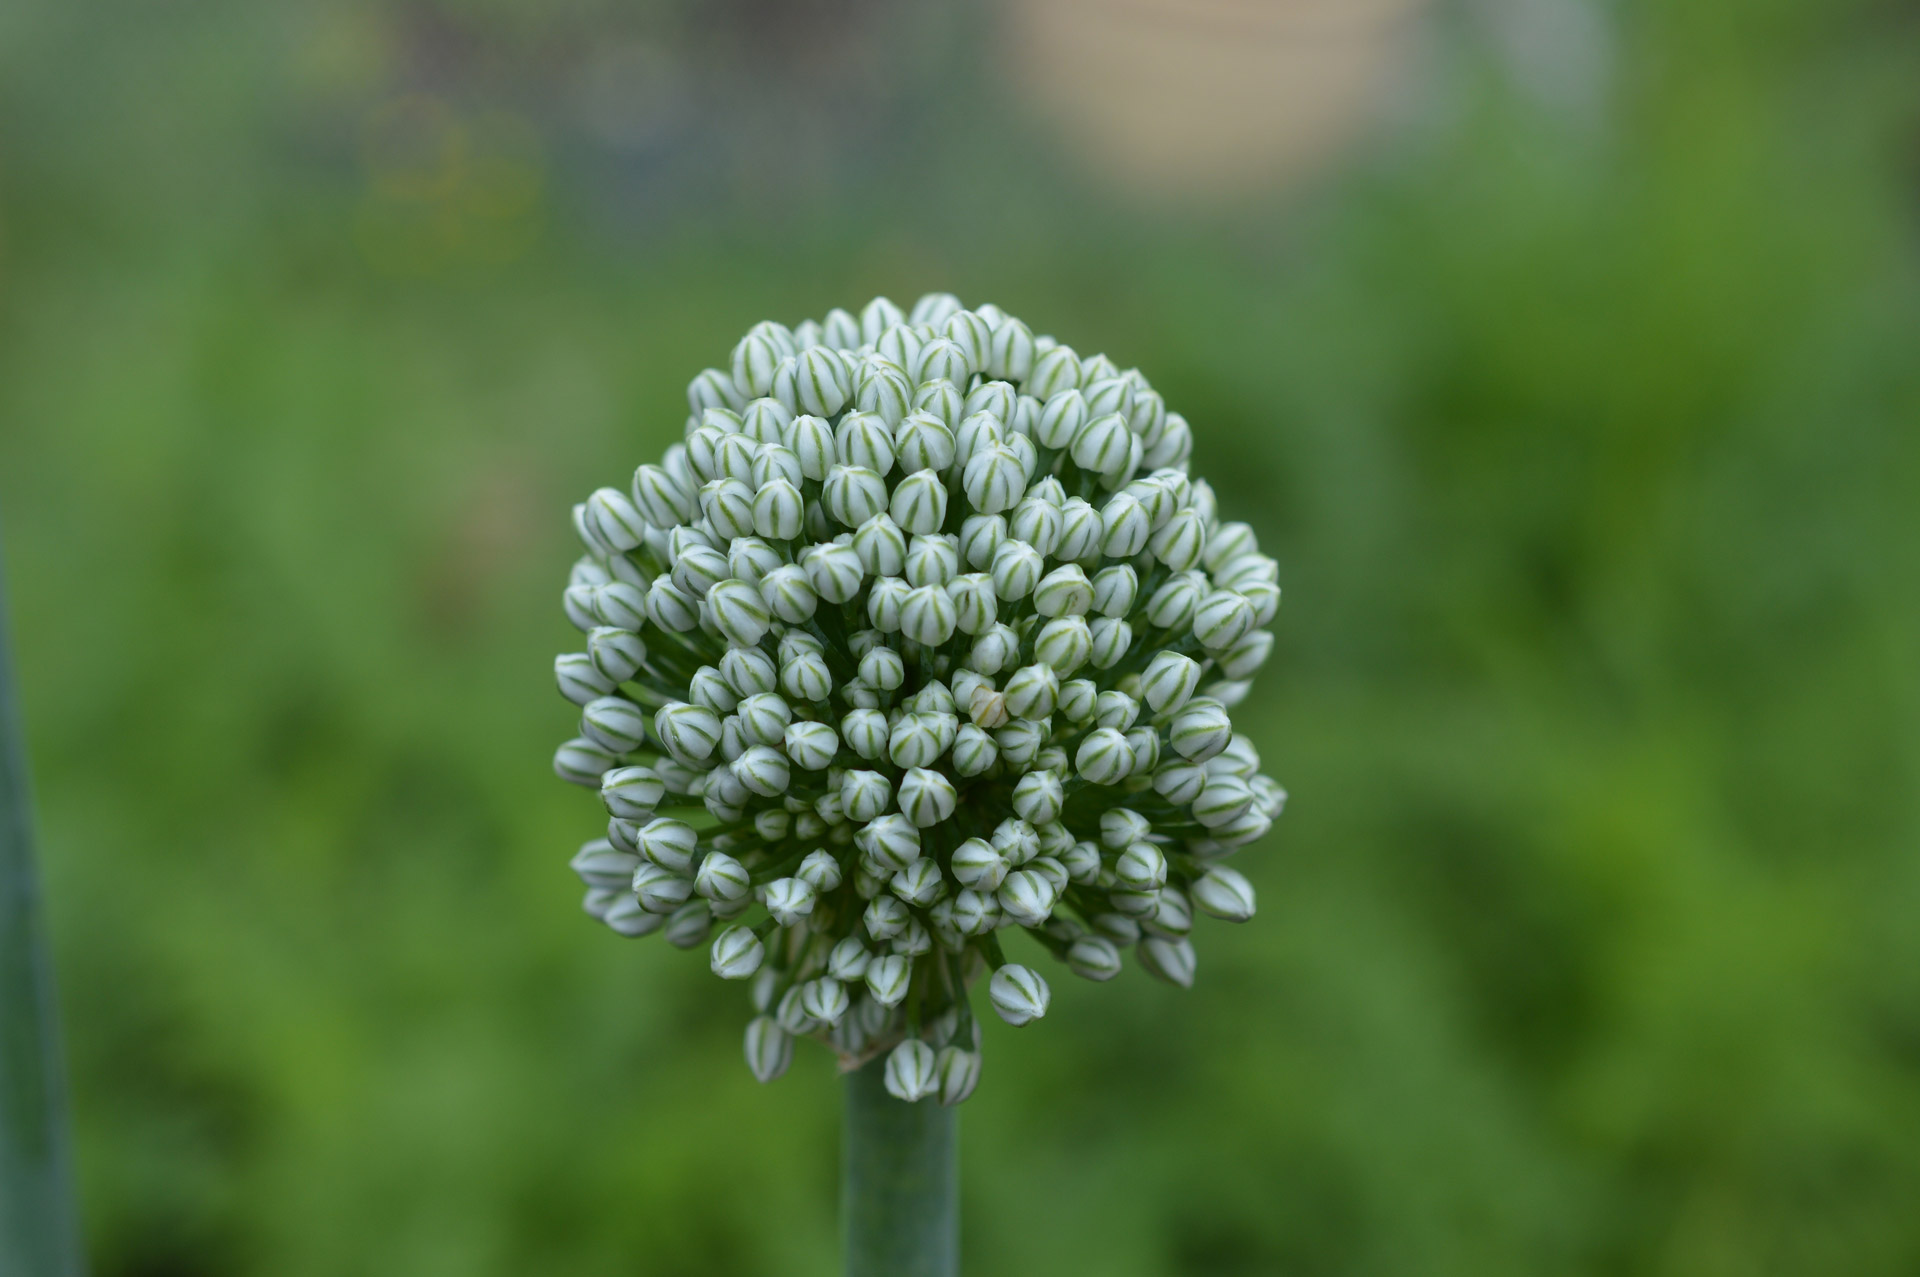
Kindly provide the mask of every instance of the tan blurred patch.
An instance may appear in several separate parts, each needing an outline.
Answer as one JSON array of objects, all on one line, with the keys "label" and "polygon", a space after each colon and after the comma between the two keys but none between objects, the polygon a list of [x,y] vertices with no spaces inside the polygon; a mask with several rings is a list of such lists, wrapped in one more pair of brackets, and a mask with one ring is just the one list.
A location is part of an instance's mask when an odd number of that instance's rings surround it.
[{"label": "tan blurred patch", "polygon": [[464,263],[501,263],[521,255],[538,237],[542,219],[545,178],[542,150],[535,129],[521,117],[497,111],[464,116],[444,101],[425,95],[407,95],[379,106],[363,122],[361,154],[367,188],[356,216],[356,238],[370,263],[392,272],[416,274]]},{"label": "tan blurred patch", "polygon": [[1057,125],[1088,163],[1122,186],[1162,196],[1225,197],[1283,183],[1312,171],[1365,130],[1407,49],[1409,29],[1426,0],[1002,0],[1002,29],[1009,72],[1030,102]]}]

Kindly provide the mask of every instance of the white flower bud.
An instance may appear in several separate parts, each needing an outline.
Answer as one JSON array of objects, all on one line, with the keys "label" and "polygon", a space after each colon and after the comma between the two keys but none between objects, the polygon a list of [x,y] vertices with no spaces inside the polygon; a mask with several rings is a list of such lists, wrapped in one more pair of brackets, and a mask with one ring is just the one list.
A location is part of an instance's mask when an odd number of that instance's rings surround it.
[{"label": "white flower bud", "polygon": [[651,621],[662,629],[678,633],[690,633],[699,626],[699,601],[676,586],[668,576],[663,575],[655,578],[645,596],[645,619]]},{"label": "white flower bud", "polygon": [[700,506],[703,518],[723,542],[739,536],[751,535],[753,531],[753,490],[739,479],[722,477],[705,484],[700,491]]},{"label": "white flower bud", "polygon": [[1139,703],[1122,691],[1111,690],[1099,693],[1096,705],[1095,720],[1098,726],[1124,731],[1133,725],[1139,710]]},{"label": "white flower bud", "polygon": [[1168,740],[1174,751],[1191,761],[1204,762],[1225,748],[1232,735],[1232,724],[1225,711],[1215,703],[1195,701],[1175,715],[1169,726]]},{"label": "white flower bud", "polygon": [[771,624],[772,618],[757,589],[746,582],[731,578],[717,584],[708,592],[707,599],[715,625],[729,642],[740,647],[752,647],[760,641]]},{"label": "white flower bud", "polygon": [[648,596],[632,583],[623,581],[611,581],[592,587],[588,597],[590,609],[601,625],[627,630],[639,630],[649,618]]},{"label": "white flower bud", "polygon": [[906,714],[894,724],[889,736],[888,757],[897,766],[905,768],[923,768],[934,762],[943,751],[942,733],[936,720],[940,716],[917,712]]},{"label": "white flower bud", "polygon": [[930,585],[944,587],[958,572],[959,556],[955,538],[936,535],[915,535],[910,542],[903,566],[906,578],[910,585],[917,587]]},{"label": "white flower bud", "polygon": [[633,873],[631,884],[642,908],[651,913],[668,915],[687,902],[692,893],[692,883],[654,863],[643,863]]},{"label": "white flower bud", "polygon": [[1190,573],[1184,573],[1176,576],[1160,587],[1149,600],[1146,606],[1146,616],[1150,624],[1160,628],[1180,629],[1190,625],[1203,594],[1204,586]]},{"label": "white flower bud", "polygon": [[860,337],[863,344],[877,343],[884,333],[906,322],[906,315],[893,303],[883,296],[872,300],[862,310],[860,316]]},{"label": "white flower bud", "polygon": [[848,602],[859,592],[864,576],[859,557],[851,545],[826,544],[816,547],[804,562],[809,579],[820,597],[836,604]]},{"label": "white flower bud", "polygon": [[991,737],[981,728],[969,723],[959,728],[952,751],[953,766],[957,774],[964,777],[979,775],[991,768],[997,760],[998,749]]},{"label": "white flower bud", "polygon": [[1010,539],[1000,543],[995,552],[991,572],[997,593],[1002,600],[1012,601],[1023,598],[1034,591],[1041,578],[1045,559],[1032,546],[1020,541]]},{"label": "white flower bud", "polygon": [[1074,463],[1084,470],[1101,475],[1114,474],[1126,465],[1134,438],[1128,430],[1125,420],[1117,414],[1111,413],[1090,419],[1073,437],[1069,450]]},{"label": "white flower bud", "polygon": [[1217,866],[1208,870],[1192,883],[1191,894],[1193,903],[1212,916],[1231,922],[1243,922],[1251,918],[1255,911],[1255,897],[1253,887],[1243,875],[1227,867]]},{"label": "white flower bud", "polygon": [[744,1051],[747,1064],[754,1077],[762,1083],[769,1083],[784,1074],[790,1064],[792,1055],[792,1038],[772,1017],[762,1015],[750,1021],[746,1029]]},{"label": "white flower bud", "polygon": [[1071,881],[1084,885],[1092,884],[1098,879],[1103,867],[1098,848],[1094,843],[1082,840],[1074,842],[1057,852],[1057,857],[1067,872]]},{"label": "white flower bud", "polygon": [[836,943],[828,957],[828,974],[834,979],[845,982],[854,982],[862,979],[871,961],[871,956],[856,937],[847,936]]},{"label": "white flower bud", "polygon": [[1023,926],[1036,927],[1047,921],[1057,899],[1057,892],[1048,878],[1032,870],[1020,869],[1009,874],[996,893],[997,901],[1005,914]]},{"label": "white flower bud", "polygon": [[1270,631],[1256,630],[1243,636],[1218,658],[1219,668],[1229,679],[1242,680],[1249,678],[1266,662],[1274,644],[1274,636]]},{"label": "white flower bud", "polygon": [[1142,967],[1155,977],[1183,988],[1190,988],[1195,980],[1196,954],[1190,942],[1184,938],[1174,939],[1150,935],[1142,939],[1137,950]]},{"label": "white flower bud", "polygon": [[1017,452],[1003,445],[995,444],[980,449],[966,462],[962,479],[962,486],[970,504],[978,512],[991,515],[1011,509],[1019,500],[1026,486],[1028,477],[1027,468]]},{"label": "white flower bud", "polygon": [[[1088,660],[1093,652],[1093,636],[1083,615],[1058,616],[1040,628],[1034,639],[1034,653],[1037,662],[1061,675],[1070,675]],[[1115,624],[1104,618],[1099,618],[1104,626]]]},{"label": "white flower bud", "polygon": [[986,368],[992,375],[1019,381],[1025,381],[1032,371],[1035,357],[1034,337],[1028,326],[1017,319],[1008,317],[995,327],[990,340]]},{"label": "white flower bud", "polygon": [[901,600],[899,622],[901,633],[909,639],[931,646],[943,645],[954,633],[958,622],[958,612],[953,600],[941,585],[927,584],[912,590]]},{"label": "white flower bud", "polygon": [[1084,615],[1092,606],[1094,599],[1094,590],[1084,571],[1076,564],[1068,564],[1048,573],[1033,590],[1034,607],[1042,616],[1051,617]]},{"label": "white flower bud", "polygon": [[924,768],[915,768],[908,771],[899,784],[899,809],[916,827],[927,828],[944,821],[953,815],[957,804],[957,793],[951,781],[941,773]]},{"label": "white flower bud", "polygon": [[989,676],[997,673],[1017,657],[1019,650],[1019,639],[1012,629],[1004,624],[997,624],[980,634],[970,648],[964,665],[967,669]]},{"label": "white flower bud", "polygon": [[949,1044],[938,1052],[935,1059],[936,1095],[942,1105],[952,1107],[965,1101],[976,1089],[981,1072],[982,1060],[980,1053]]},{"label": "white flower bud", "polygon": [[884,1069],[884,1084],[888,1092],[901,1101],[915,1103],[935,1093],[940,1086],[936,1054],[926,1043],[917,1039],[910,1039],[897,1045],[888,1056]]},{"label": "white flower bud", "polygon": [[1138,918],[1149,918],[1159,909],[1160,889],[1138,890],[1116,886],[1108,891],[1107,898],[1112,907],[1123,914]]},{"label": "white flower bud", "polygon": [[765,904],[776,922],[783,926],[790,926],[811,914],[818,897],[812,885],[796,876],[777,879],[768,884],[765,891]]},{"label": "white flower bud", "polygon": [[1070,969],[1084,978],[1098,982],[1110,981],[1121,972],[1121,955],[1117,947],[1108,939],[1095,935],[1084,935],[1074,940],[1069,947],[1065,959]]},{"label": "white flower bud", "polygon": [[602,488],[595,491],[587,500],[583,518],[598,540],[613,550],[623,552],[637,547],[643,539],[646,521],[633,502],[624,494],[614,488]]},{"label": "white flower bud", "polygon": [[1234,776],[1211,776],[1191,804],[1195,820],[1210,830],[1229,825],[1254,808],[1255,796],[1249,785],[1243,780]]},{"label": "white flower bud", "polygon": [[923,471],[943,473],[957,460],[957,443],[953,432],[941,418],[930,412],[916,410],[903,418],[896,432],[895,443],[898,459],[902,467],[912,473]]},{"label": "white flower bud", "polygon": [[676,555],[670,576],[673,584],[685,595],[695,599],[704,597],[713,586],[731,575],[731,566],[726,557],[710,547],[701,545],[688,545]]},{"label": "white flower bud", "polygon": [[685,763],[701,762],[710,757],[721,736],[720,718],[707,708],[675,701],[656,711],[654,722],[654,735],[673,757]]},{"label": "white flower bud", "polygon": [[791,780],[789,761],[782,753],[766,745],[753,745],[744,750],[731,764],[732,774],[751,792],[763,797],[774,797],[786,792]]},{"label": "white flower bud", "polygon": [[898,633],[900,624],[900,611],[905,599],[911,588],[903,579],[896,577],[883,577],[876,580],[869,589],[867,612],[870,623],[878,630],[886,634]]},{"label": "white flower bud", "polygon": [[817,978],[801,986],[801,1007],[810,1018],[824,1025],[835,1025],[845,1016],[851,1005],[851,1001],[843,984],[833,978]]},{"label": "white flower bud", "polygon": [[651,818],[653,810],[664,797],[665,788],[654,770],[646,767],[625,767],[606,772],[600,782],[603,803],[613,816],[631,820],[646,820]]},{"label": "white flower bud", "polygon": [[618,890],[629,886],[634,873],[641,865],[640,857],[631,853],[618,850],[605,839],[596,839],[582,845],[570,862],[570,866],[586,885],[591,888]]},{"label": "white flower bud", "polygon": [[1005,879],[1009,868],[1005,858],[986,839],[968,838],[955,849],[950,860],[952,874],[963,886],[987,893],[995,892]]},{"label": "white flower bud", "polygon": [[737,980],[750,978],[760,967],[764,958],[764,947],[749,927],[736,926],[724,931],[714,942],[710,952],[710,969],[722,979]]},{"label": "white flower bud", "polygon": [[786,725],[791,721],[791,711],[785,700],[776,693],[766,692],[747,696],[738,703],[737,712],[745,742],[752,745],[773,745],[783,742]]},{"label": "white flower bud", "polygon": [[887,509],[889,495],[885,481],[879,474],[869,468],[835,464],[828,472],[822,493],[827,511],[840,524],[852,529]]},{"label": "white flower bud", "polygon": [[647,651],[645,643],[636,632],[600,625],[589,632],[587,654],[592,664],[605,679],[616,685],[633,677],[639,670],[646,657]]},{"label": "white flower bud", "polygon": [[1110,728],[1099,728],[1087,735],[1075,753],[1075,768],[1079,774],[1091,783],[1105,785],[1115,784],[1126,778],[1132,767],[1132,755],[1123,733]]},{"label": "white flower bud", "polygon": [[922,857],[891,877],[889,885],[894,894],[910,904],[924,908],[930,906],[945,893],[938,866],[930,859]]},{"label": "white flower bud", "polygon": [[1023,667],[1008,678],[1002,693],[1007,713],[1021,719],[1038,719],[1048,717],[1056,706],[1060,684],[1055,668],[1049,664],[1036,664]]},{"label": "white flower bud", "polygon": [[[874,958],[868,963],[863,977],[873,1001],[885,1007],[896,1007],[907,995],[911,974],[911,965],[908,958],[898,955],[888,955]],[[899,904],[889,899],[889,903]]]},{"label": "white flower bud", "polygon": [[1156,558],[1176,572],[1183,572],[1192,569],[1201,562],[1206,545],[1205,523],[1197,511],[1188,509],[1177,512],[1150,540],[1149,546]]},{"label": "white flower bud", "polygon": [[1027,774],[1016,784],[1012,800],[1014,809],[1020,817],[1036,825],[1058,820],[1064,801],[1062,778],[1050,771],[1035,771]]},{"label": "white flower bud", "polygon": [[905,676],[905,666],[900,654],[891,647],[880,646],[872,648],[861,657],[857,669],[857,675],[862,683],[882,691],[892,691],[901,686]]},{"label": "white flower bud", "polygon": [[976,636],[985,633],[997,623],[997,592],[990,576],[985,573],[972,573],[955,577],[945,588],[954,608],[955,625],[960,632]]},{"label": "white flower bud", "polygon": [[1004,763],[1017,770],[1025,770],[1031,765],[1050,734],[1050,727],[1043,725],[1045,721],[1020,718],[995,732],[995,742]]},{"label": "white flower bud", "polygon": [[850,397],[851,385],[847,367],[839,353],[821,346],[799,352],[798,357],[780,361],[769,389],[772,396],[794,407],[799,412],[829,418],[839,413]]},{"label": "white flower bud", "polygon": [[1167,863],[1164,853],[1154,844],[1143,842],[1136,842],[1127,847],[1116,860],[1114,867],[1115,878],[1126,888],[1137,891],[1153,891],[1165,885],[1167,874]]},{"label": "white flower bud", "polygon": [[864,852],[873,857],[877,864],[896,872],[920,857],[920,837],[917,829],[902,815],[895,813],[881,816],[867,822],[858,836],[858,842]]},{"label": "white flower bud", "polygon": [[701,862],[701,870],[693,878],[693,889],[717,904],[729,904],[742,899],[753,889],[753,878],[747,874],[747,867],[722,851],[710,851]]},{"label": "white flower bud", "polygon": [[1188,656],[1163,650],[1154,656],[1141,676],[1142,697],[1155,713],[1174,713],[1184,706],[1196,688],[1201,674],[1201,667]]},{"label": "white flower bud", "polygon": [[619,696],[604,696],[591,701],[583,709],[581,724],[582,735],[612,754],[623,754],[638,749],[645,741],[645,715],[639,707]]},{"label": "white flower bud", "polygon": [[1057,709],[1069,722],[1080,723],[1091,721],[1096,711],[1096,686],[1090,679],[1080,678],[1064,681],[1060,686],[1057,698]]},{"label": "white flower bud", "polygon": [[1045,1016],[1050,1003],[1050,990],[1046,982],[1038,973],[1023,965],[1010,963],[999,968],[989,981],[989,997],[997,1013],[1009,1024],[1018,1028]]},{"label": "white flower bud", "polygon": [[1138,576],[1132,567],[1118,563],[1101,570],[1091,580],[1093,591],[1092,608],[1103,616],[1117,619],[1125,617],[1133,608],[1138,590]]},{"label": "white flower bud", "polygon": [[1159,437],[1152,446],[1143,451],[1141,463],[1151,468],[1170,467],[1184,469],[1191,455],[1192,439],[1188,423],[1178,413],[1166,413]]},{"label": "white flower bud", "polygon": [[1074,439],[1084,428],[1089,418],[1085,399],[1076,386],[1061,391],[1045,400],[1039,416],[1035,423],[1033,436],[1036,442],[1048,448],[1061,449],[1069,447]]},{"label": "white flower bud", "polygon": [[614,691],[619,680],[612,679],[597,669],[587,653],[562,654],[555,659],[555,674],[558,687],[564,697],[575,704],[583,706]]},{"label": "white flower bud", "polygon": [[1087,658],[1096,669],[1110,669],[1132,649],[1133,629],[1126,621],[1110,617],[1098,617],[1090,625]]},{"label": "white flower bud", "polygon": [[689,871],[699,836],[691,827],[677,820],[657,817],[640,830],[635,839],[639,851],[651,863],[674,875],[684,875]]},{"label": "white flower bud", "polygon": [[1037,354],[1028,376],[1024,379],[1026,392],[1045,402],[1061,391],[1079,386],[1081,369],[1079,358],[1070,347],[1057,344]]},{"label": "white flower bud", "polygon": [[886,942],[900,935],[906,928],[911,917],[908,907],[900,900],[892,896],[882,895],[871,901],[862,915],[862,923],[871,937],[878,942]]},{"label": "white flower bud", "polygon": [[666,921],[664,916],[648,913],[642,909],[636,897],[629,892],[622,892],[615,896],[597,916],[613,931],[625,938],[636,938],[650,934],[664,926]]},{"label": "white flower bud", "polygon": [[1228,649],[1251,630],[1254,624],[1251,604],[1237,592],[1222,589],[1214,591],[1201,600],[1193,615],[1191,626],[1194,637],[1210,650]]},{"label": "white flower bud", "polygon": [[1102,552],[1112,558],[1130,558],[1140,553],[1145,546],[1151,531],[1150,519],[1141,503],[1122,491],[1110,498],[1101,510]]},{"label": "white flower bud", "polygon": [[[892,797],[890,781],[880,772],[855,770],[846,772],[841,778],[839,789],[843,811],[848,819],[858,822],[873,820],[888,810]],[[874,711],[856,711],[856,713],[870,714]]]}]

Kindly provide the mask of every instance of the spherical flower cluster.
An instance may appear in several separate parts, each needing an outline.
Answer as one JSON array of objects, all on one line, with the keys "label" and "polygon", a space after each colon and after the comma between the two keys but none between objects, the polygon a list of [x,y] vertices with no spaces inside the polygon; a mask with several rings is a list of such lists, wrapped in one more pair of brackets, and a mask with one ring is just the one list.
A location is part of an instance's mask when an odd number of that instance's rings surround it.
[{"label": "spherical flower cluster", "polygon": [[745,1058],[763,1082],[785,1071],[796,1035],[823,1038],[850,1068],[886,1052],[885,1083],[901,1099],[964,1100],[980,1076],[979,1038],[968,991],[984,976],[988,1003],[1014,1026],[1045,1016],[1052,995],[1044,977],[1002,955],[1000,931],[1020,927],[1073,972],[1097,982],[1115,977],[1128,946],[1151,975],[1184,986],[1193,981],[1195,912],[1241,922],[1255,909],[1250,883],[1222,860],[1266,832],[1286,798],[1227,714],[1271,649],[1278,571],[1245,524],[1219,521],[1211,488],[1186,474],[1192,436],[1139,372],[1064,346],[997,309],[933,293],[904,314],[886,299],[795,326],[756,324],[721,367],[693,379],[684,443],[573,509],[588,554],[575,564],[563,604],[586,644],[555,661],[561,693],[581,707],[580,733],[556,752],[557,773],[601,792],[609,829],[574,856],[588,912],[625,937],[660,932],[683,949],[709,944],[712,971],[752,987]]}]

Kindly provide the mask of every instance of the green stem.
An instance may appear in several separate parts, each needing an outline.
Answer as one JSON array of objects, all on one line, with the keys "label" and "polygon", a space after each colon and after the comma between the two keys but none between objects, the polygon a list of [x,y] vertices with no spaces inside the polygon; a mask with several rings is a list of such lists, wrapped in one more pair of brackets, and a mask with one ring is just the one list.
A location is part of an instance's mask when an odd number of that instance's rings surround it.
[{"label": "green stem", "polygon": [[929,1099],[908,1105],[886,1093],[883,1056],[847,1076],[842,1192],[846,1277],[955,1277],[958,1273],[958,1169],[956,1112]]},{"label": "green stem", "polygon": [[69,1168],[65,1100],[54,1024],[51,970],[38,904],[38,885],[31,852],[25,752],[18,731],[6,637],[4,590],[0,582],[0,1272],[65,1277],[82,1272],[81,1253]]}]

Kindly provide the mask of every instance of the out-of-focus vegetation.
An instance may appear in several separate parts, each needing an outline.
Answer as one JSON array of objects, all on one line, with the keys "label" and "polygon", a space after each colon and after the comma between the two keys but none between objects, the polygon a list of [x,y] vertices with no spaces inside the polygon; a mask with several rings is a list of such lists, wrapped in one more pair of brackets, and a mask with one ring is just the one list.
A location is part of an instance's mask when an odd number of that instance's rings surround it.
[{"label": "out-of-focus vegetation", "polygon": [[550,687],[572,501],[678,437],[684,383],[754,320],[946,286],[1145,369],[1199,434],[1197,465],[1284,564],[1280,644],[1245,719],[1294,801],[1271,839],[1243,857],[1263,907],[1250,927],[1203,926],[1198,988],[1060,980],[1050,1020],[1027,1033],[990,1025],[986,1078],[963,1115],[968,1268],[987,1274],[1901,1274],[1920,1258],[1920,742],[1920,12],[1885,0],[1689,0],[1608,8],[1613,75],[1597,104],[1570,112],[1514,80],[1463,14],[1443,10],[1408,78],[1406,122],[1308,192],[1224,211],[1114,209],[999,91],[968,87],[971,18],[928,9],[873,48],[760,74],[806,41],[775,25],[734,81],[714,79],[752,5],[648,14],[682,43],[633,46],[661,128],[596,140],[549,74],[634,17],[582,2],[558,6],[31,4],[0,9],[0,498],[79,1126],[86,1226],[100,1277],[832,1273],[838,1086],[818,1049],[765,1089],[738,1062],[744,993],[714,981],[701,956],[621,942],[580,914],[566,856],[595,826],[595,804],[547,772],[571,713]]}]

